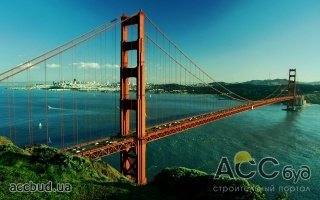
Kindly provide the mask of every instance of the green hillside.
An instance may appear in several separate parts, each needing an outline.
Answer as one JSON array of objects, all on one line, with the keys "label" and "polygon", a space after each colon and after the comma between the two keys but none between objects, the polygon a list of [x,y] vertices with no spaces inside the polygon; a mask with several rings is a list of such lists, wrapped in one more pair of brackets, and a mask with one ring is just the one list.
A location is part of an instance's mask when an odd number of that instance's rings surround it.
[{"label": "green hillside", "polygon": [[[244,199],[260,200],[266,199],[265,193],[261,191],[259,186],[253,184],[245,180],[222,178],[217,180],[213,179],[213,175],[196,170],[181,167],[177,168],[166,168],[161,172],[148,184],[144,186],[137,186],[129,180],[121,175],[119,172],[107,164],[100,161],[91,161],[86,158],[72,155],[68,153],[62,153],[57,149],[43,145],[36,146],[31,148],[23,149],[16,146],[9,140],[0,136],[0,199],[33,199],[86,199],[150,199],[154,200],[171,199]],[[9,191],[13,183],[28,183],[31,181],[34,183],[47,183],[52,180],[52,188],[57,189],[57,183],[69,183],[72,188],[69,192],[13,192]],[[236,192],[222,192],[222,190],[213,190],[213,188],[231,187],[241,187],[246,189]]]}]

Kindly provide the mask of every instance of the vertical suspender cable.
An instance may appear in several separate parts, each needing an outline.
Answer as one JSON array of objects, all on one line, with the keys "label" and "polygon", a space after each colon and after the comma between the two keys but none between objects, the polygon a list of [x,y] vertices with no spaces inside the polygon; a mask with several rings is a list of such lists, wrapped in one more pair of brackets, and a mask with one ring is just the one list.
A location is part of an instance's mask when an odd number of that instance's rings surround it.
[{"label": "vertical suspender cable", "polygon": [[8,122],[9,132],[10,138],[12,141],[12,134],[11,119],[11,114],[10,99],[10,89],[9,80],[7,83],[7,100],[8,116]]},{"label": "vertical suspender cable", "polygon": [[[17,129],[16,124],[16,113],[15,98],[15,93],[14,89],[12,91],[12,99],[13,115],[13,123],[14,129],[13,134],[14,132],[13,140],[16,141],[16,127]],[[12,84],[13,87],[16,85],[14,85],[14,81],[12,82],[13,86]],[[14,79],[14,77],[11,78]]]},{"label": "vertical suspender cable", "polygon": [[[112,76],[111,80],[112,80],[113,87],[117,87],[116,80],[116,70],[118,70],[114,67],[116,62],[116,26],[114,30],[114,31],[111,35],[111,39],[112,37],[111,43],[113,45],[113,49],[111,46],[111,48],[113,51],[113,56],[111,56],[111,61],[112,65],[111,68]],[[118,110],[116,109],[118,108],[117,105],[116,91],[115,90],[113,94],[114,98],[114,107],[115,105],[113,116],[114,114],[113,121],[112,119],[113,123],[112,126],[114,134],[117,134],[117,129],[116,118]],[[115,41],[112,42],[112,41],[113,40]]]},{"label": "vertical suspender cable", "polygon": [[[75,113],[76,117],[76,144],[80,143],[79,142],[79,123],[78,108],[78,100],[79,92],[75,93],[77,94],[76,99],[76,106],[75,104],[76,110],[75,109],[76,113],[76,115]],[[76,60],[74,60],[73,65],[72,65],[75,70],[75,78],[77,78],[78,77],[77,68],[74,64],[75,61],[76,63]],[[77,59],[77,51],[77,47],[75,47],[75,56],[76,58],[73,59]],[[76,83],[74,84],[78,84],[78,81],[80,84],[79,80],[76,79]]]},{"label": "vertical suspender cable", "polygon": [[45,105],[46,115],[45,119],[46,117],[46,123],[45,121],[46,127],[46,144],[49,145],[49,134],[48,119],[48,95],[47,80],[47,61],[45,61],[45,74],[44,72],[45,81],[44,86],[45,84]]},{"label": "vertical suspender cable", "polygon": [[[75,108],[76,110],[75,105],[75,92],[76,91],[72,90],[72,126],[73,140],[73,144],[77,144],[76,141],[76,120],[75,111],[76,113]],[[73,88],[74,87],[75,87],[75,81],[74,64],[75,60],[74,62],[75,47],[72,51],[71,56],[72,56],[71,60],[72,64],[71,62],[72,74],[71,79],[72,83],[71,83]]]},{"label": "vertical suspender cable", "polygon": [[59,69],[60,83],[60,87],[62,87],[62,91],[60,93],[60,120],[61,136],[61,148],[65,147],[64,146],[64,113],[63,108],[64,110],[63,99],[63,95],[64,83],[62,71],[62,61],[61,54],[59,54],[59,63],[60,67]]}]

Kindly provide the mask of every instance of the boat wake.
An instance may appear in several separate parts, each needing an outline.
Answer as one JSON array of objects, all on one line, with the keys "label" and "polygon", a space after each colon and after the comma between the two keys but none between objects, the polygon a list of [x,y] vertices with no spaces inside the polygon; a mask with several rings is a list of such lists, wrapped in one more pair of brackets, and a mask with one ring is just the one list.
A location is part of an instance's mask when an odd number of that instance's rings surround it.
[{"label": "boat wake", "polygon": [[71,109],[67,109],[63,108],[55,107],[48,106],[48,110],[73,110]]}]

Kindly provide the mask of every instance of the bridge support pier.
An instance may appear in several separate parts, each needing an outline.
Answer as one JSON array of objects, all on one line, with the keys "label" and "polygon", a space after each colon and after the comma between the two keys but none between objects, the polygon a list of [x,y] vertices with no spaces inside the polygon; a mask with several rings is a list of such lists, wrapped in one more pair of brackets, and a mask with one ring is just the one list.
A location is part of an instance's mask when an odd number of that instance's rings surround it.
[{"label": "bridge support pier", "polygon": [[[141,185],[147,183],[146,174],[146,141],[144,140],[146,123],[146,118],[145,113],[146,113],[145,90],[145,75],[144,52],[144,13],[140,11],[138,14],[130,18],[123,16],[121,17],[122,21],[121,26],[121,56],[120,89],[120,132],[121,136],[125,136],[131,134],[130,123],[130,110],[136,110],[136,146],[120,152],[120,162],[121,172],[125,175],[135,180],[136,183]],[[128,25],[137,25],[138,38],[134,41],[128,41]],[[134,50],[137,52],[137,66],[131,69],[128,64],[128,52]],[[136,99],[130,99],[129,92],[129,78],[136,78]]]},{"label": "bridge support pier", "polygon": [[[289,73],[288,86],[288,96],[292,96],[296,97],[296,69],[289,69]],[[293,99],[287,102],[287,110],[295,111],[296,109],[296,98]]]}]

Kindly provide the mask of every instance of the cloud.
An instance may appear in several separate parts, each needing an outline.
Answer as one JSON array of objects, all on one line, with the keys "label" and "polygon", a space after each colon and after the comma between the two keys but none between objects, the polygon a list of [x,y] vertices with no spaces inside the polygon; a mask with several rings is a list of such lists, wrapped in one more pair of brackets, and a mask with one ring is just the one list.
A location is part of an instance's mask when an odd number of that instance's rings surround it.
[{"label": "cloud", "polygon": [[51,63],[53,64],[48,64],[47,67],[50,68],[59,68],[61,66],[59,64]]},{"label": "cloud", "polygon": [[80,62],[76,63],[73,63],[73,65],[79,68],[87,68],[98,69],[100,68],[100,64],[99,63],[91,62]]},{"label": "cloud", "polygon": [[75,62],[77,63],[69,64],[75,66],[79,68],[85,68],[98,69],[102,67],[105,67],[111,69],[115,69],[120,68],[120,66],[116,64],[108,64],[110,63],[105,64],[101,64],[94,62]]},{"label": "cloud", "polygon": [[20,67],[20,69],[25,69],[26,68],[30,69],[30,70],[39,68],[39,66],[37,65],[31,66],[34,64],[30,62],[27,63],[23,65],[22,65],[23,63],[18,64],[21,65],[23,66],[21,66]]},{"label": "cloud", "polygon": [[120,66],[116,64],[111,65],[113,64],[105,64],[104,66],[111,69],[120,68]]}]

